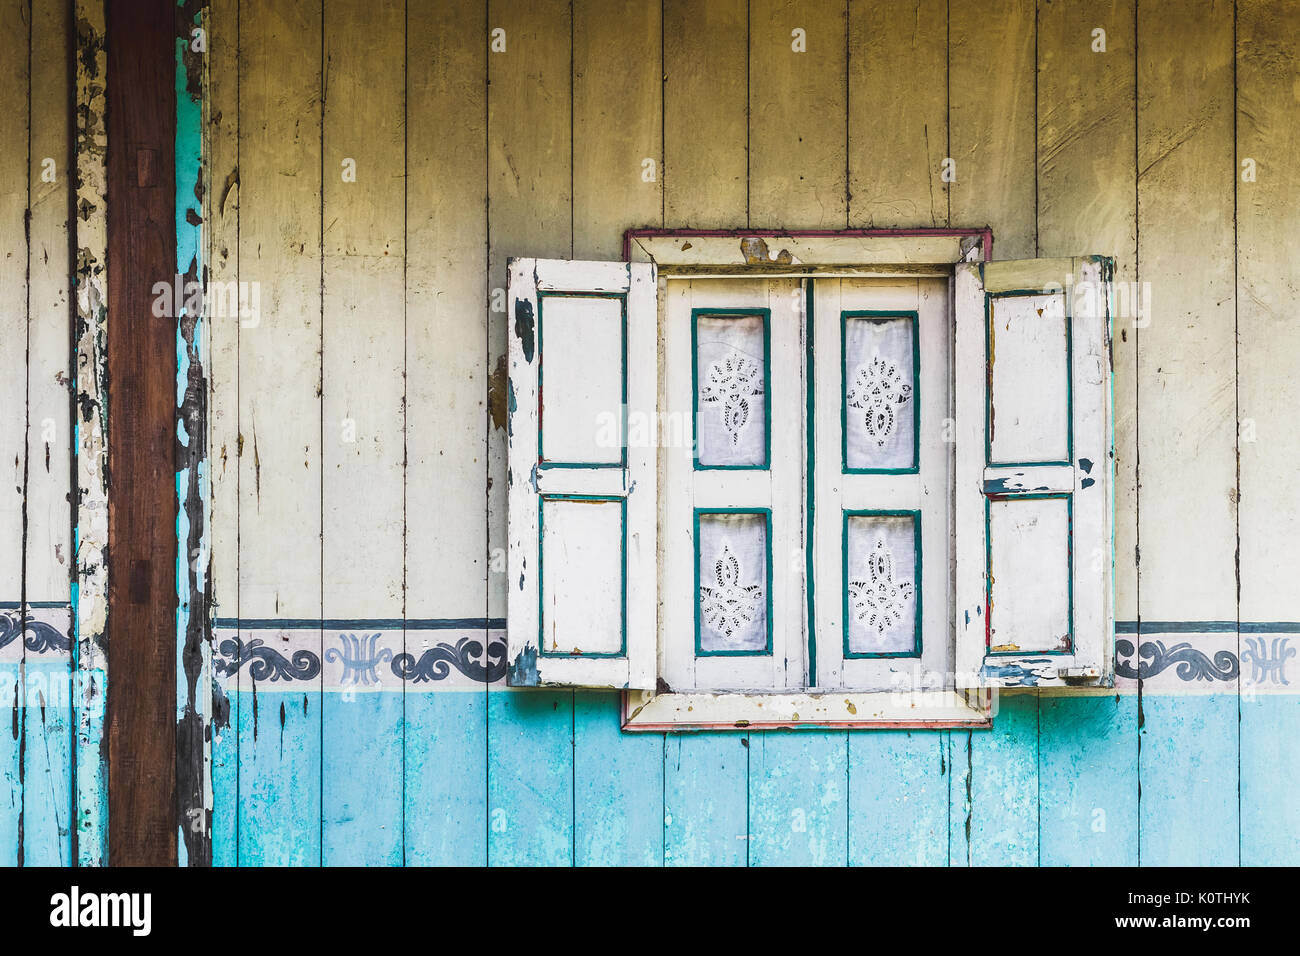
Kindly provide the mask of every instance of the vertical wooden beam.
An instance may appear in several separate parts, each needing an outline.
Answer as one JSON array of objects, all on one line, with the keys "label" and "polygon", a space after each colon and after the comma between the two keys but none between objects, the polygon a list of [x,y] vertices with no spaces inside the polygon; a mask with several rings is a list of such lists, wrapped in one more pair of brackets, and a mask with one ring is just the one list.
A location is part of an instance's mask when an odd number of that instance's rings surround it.
[{"label": "vertical wooden beam", "polygon": [[176,860],[174,712],[175,660],[175,498],[173,465],[175,360],[173,303],[156,316],[154,283],[171,283],[175,270],[175,177],[174,6],[167,0],[109,1],[109,138],[117,146],[108,153],[109,207],[109,309],[114,318],[108,333],[109,374],[113,387],[109,504],[109,669],[116,674],[108,699],[110,861],[116,865],[169,865]]},{"label": "vertical wooden beam", "polygon": [[75,364],[76,488],[74,500],[76,575],[73,599],[74,639],[75,800],[74,859],[81,865],[105,865],[108,861],[108,815],[105,699],[107,687],[108,534],[108,277],[107,150],[108,140],[105,0],[75,0],[76,117],[74,122],[76,167],[75,272],[76,293]]},{"label": "vertical wooden beam", "polygon": [[22,593],[26,458],[26,368],[27,364],[28,236],[27,209],[30,170],[28,164],[29,117],[28,100],[29,7],[25,0],[5,0],[0,5],[0,141],[7,145],[0,153],[0,287],[6,291],[0,299],[0,351],[5,357],[5,374],[0,376],[0,408],[7,410],[0,422],[0,582],[5,593],[0,594],[0,621],[8,638],[0,653],[0,809],[0,865],[13,866],[21,862],[23,836],[22,723],[24,701],[22,619]]},{"label": "vertical wooden beam", "polygon": [[[1300,355],[1300,327],[1295,320],[1295,304],[1300,298],[1300,179],[1295,159],[1300,153],[1300,66],[1294,53],[1300,45],[1300,1],[1242,0],[1237,7],[1236,84],[1236,171],[1239,434],[1241,498],[1239,508],[1240,572],[1240,621],[1297,621],[1295,573],[1300,564],[1300,514],[1293,480],[1300,468],[1300,445],[1295,438],[1295,411],[1300,405],[1295,356]],[[1261,633],[1241,636],[1242,682],[1240,709],[1240,863],[1245,866],[1300,864],[1300,802],[1293,797],[1300,787],[1300,697],[1295,693],[1297,634]]]}]

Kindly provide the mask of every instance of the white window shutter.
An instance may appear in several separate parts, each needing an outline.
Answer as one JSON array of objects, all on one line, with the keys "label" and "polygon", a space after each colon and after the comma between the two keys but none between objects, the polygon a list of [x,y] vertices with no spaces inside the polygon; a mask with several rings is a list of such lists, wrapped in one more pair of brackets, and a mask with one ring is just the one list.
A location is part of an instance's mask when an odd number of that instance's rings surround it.
[{"label": "white window shutter", "polygon": [[508,297],[508,682],[514,686],[573,686],[648,689],[655,687],[657,596],[655,410],[657,387],[657,297],[654,265],[513,258],[509,264]]},{"label": "white window shutter", "polygon": [[1113,524],[1110,324],[1113,262],[1105,257],[960,264],[956,273],[955,475],[957,682],[961,688],[1085,684],[1108,687],[1113,681]]}]

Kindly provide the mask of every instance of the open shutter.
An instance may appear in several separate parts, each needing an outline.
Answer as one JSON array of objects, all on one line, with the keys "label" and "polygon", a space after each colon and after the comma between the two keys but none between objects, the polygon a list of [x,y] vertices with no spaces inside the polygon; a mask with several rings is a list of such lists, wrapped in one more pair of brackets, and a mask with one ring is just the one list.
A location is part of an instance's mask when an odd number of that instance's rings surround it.
[{"label": "open shutter", "polygon": [[648,689],[655,687],[656,635],[656,470],[654,433],[657,368],[656,272],[653,264],[514,259],[509,263],[508,534],[508,681],[513,686],[573,686]]},{"label": "open shutter", "polygon": [[964,687],[1076,685],[1109,685],[1113,679],[1112,437],[1110,328],[1112,261],[1101,256],[1071,259],[1007,261],[957,265],[955,389],[956,395],[956,609],[958,684]]}]

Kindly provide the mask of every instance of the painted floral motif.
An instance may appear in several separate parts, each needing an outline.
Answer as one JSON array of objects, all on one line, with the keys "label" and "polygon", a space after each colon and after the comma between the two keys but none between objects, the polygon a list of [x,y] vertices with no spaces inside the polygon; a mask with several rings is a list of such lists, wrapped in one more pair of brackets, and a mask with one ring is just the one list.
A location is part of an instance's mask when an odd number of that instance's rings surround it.
[{"label": "painted floral motif", "polygon": [[749,422],[750,414],[749,399],[763,394],[761,375],[762,370],[760,364],[735,352],[723,359],[712,364],[706,374],[706,379],[701,385],[701,400],[705,403],[722,403],[723,425],[731,437],[732,444],[737,446],[742,432]]},{"label": "painted floral motif", "polygon": [[764,596],[763,588],[758,585],[742,586],[742,568],[738,558],[728,545],[724,544],[721,554],[714,563],[714,571],[717,587],[700,585],[701,616],[706,624],[729,640],[740,634],[757,621]]},{"label": "painted floral motif", "polygon": [[858,367],[849,386],[846,398],[849,407],[863,411],[864,426],[868,436],[876,441],[878,446],[883,446],[893,433],[896,425],[896,407],[910,400],[913,386],[902,381],[902,374],[897,364],[886,360],[874,349],[869,363]]},{"label": "painted floral motif", "polygon": [[851,581],[849,585],[850,599],[850,610],[857,622],[869,630],[873,630],[881,637],[902,620],[905,612],[905,603],[912,595],[914,588],[913,582],[895,580],[893,555],[882,538],[878,540],[874,549],[867,557],[866,563],[869,580]]}]

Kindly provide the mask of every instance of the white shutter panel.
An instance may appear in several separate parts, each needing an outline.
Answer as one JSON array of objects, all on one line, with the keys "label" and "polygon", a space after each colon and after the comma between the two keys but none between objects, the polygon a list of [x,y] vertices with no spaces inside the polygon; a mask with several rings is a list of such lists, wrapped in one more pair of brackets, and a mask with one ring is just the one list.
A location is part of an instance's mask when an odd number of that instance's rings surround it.
[{"label": "white shutter panel", "polygon": [[651,689],[655,686],[656,636],[656,473],[654,433],[657,365],[656,273],[653,264],[514,259],[509,264],[508,559],[508,682],[514,686],[574,686]]},{"label": "white shutter panel", "polygon": [[1110,329],[1112,261],[1101,256],[1071,259],[1004,261],[956,266],[956,614],[958,686],[973,687],[1085,684],[1109,686],[1113,680],[1112,436]]}]

